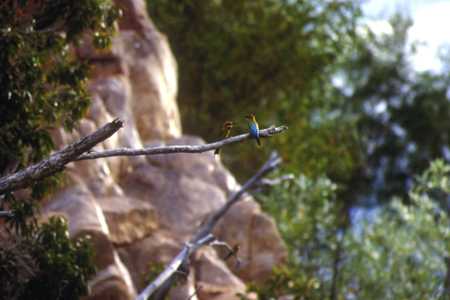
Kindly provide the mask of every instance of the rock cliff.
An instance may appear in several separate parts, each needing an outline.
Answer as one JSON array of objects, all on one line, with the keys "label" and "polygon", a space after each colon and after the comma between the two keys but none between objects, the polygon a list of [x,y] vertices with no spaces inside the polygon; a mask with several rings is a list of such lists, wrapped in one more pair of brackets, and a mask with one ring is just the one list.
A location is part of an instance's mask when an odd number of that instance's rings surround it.
[{"label": "rock cliff", "polygon": [[[71,236],[90,235],[96,252],[95,261],[98,271],[90,283],[91,294],[85,299],[133,299],[146,284],[149,271],[153,265],[168,262],[191,236],[205,216],[219,208],[239,185],[234,178],[211,153],[199,154],[178,154],[143,157],[114,158],[77,162],[67,167],[67,182],[64,188],[46,203],[43,211],[44,217],[60,213],[67,217]],[[54,133],[55,141],[61,146],[89,133],[117,116],[125,121],[124,129],[96,148],[103,149],[169,144],[198,144],[204,142],[198,137],[183,135],[176,98],[177,92],[177,63],[171,52],[167,38],[157,30],[147,15],[144,0],[116,0],[123,12],[111,52],[98,52],[91,47],[88,36],[83,46],[75,50],[79,58],[89,60],[94,67],[90,81],[90,90],[93,101],[87,116],[73,133],[69,134],[59,131]],[[216,230],[216,236],[232,245],[241,244],[240,256],[242,263],[238,270],[232,260],[224,262],[217,251],[206,247],[194,255],[188,279],[171,290],[171,299],[188,299],[196,287],[199,293],[191,299],[238,299],[235,294],[245,292],[245,282],[263,280],[271,271],[273,267],[285,259],[286,251],[272,219],[263,213],[252,197],[248,196],[227,214]]]}]

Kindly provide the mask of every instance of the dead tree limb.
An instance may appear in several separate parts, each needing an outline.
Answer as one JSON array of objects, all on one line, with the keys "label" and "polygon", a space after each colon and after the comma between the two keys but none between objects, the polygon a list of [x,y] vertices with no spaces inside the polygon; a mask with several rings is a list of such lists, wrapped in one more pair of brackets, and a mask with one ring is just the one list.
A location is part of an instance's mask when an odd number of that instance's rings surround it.
[{"label": "dead tree limb", "polygon": [[210,234],[200,239],[194,243],[186,243],[185,245],[179,253],[171,262],[159,276],[141,292],[137,298],[139,300],[146,300],[160,287],[171,277],[176,273],[179,268],[187,259],[191,253],[195,252],[198,248],[211,242],[215,240],[214,235]]},{"label": "dead tree limb", "polygon": [[[96,152],[85,153],[99,143],[105,140],[119,130],[124,125],[121,120],[117,119],[100,128],[93,133],[68,146],[61,150],[54,153],[48,158],[38,163],[32,165],[13,174],[0,178],[0,196],[6,192],[28,187],[34,182],[53,174],[63,170],[64,166],[73,161],[103,158],[108,157],[149,155],[179,153],[200,153],[216,149],[228,144],[235,143],[250,138],[249,134],[243,134],[225,139],[212,143],[200,145],[184,145],[162,146],[139,149],[123,148],[113,149]],[[271,127],[260,131],[260,137],[268,137],[282,132],[288,128],[285,125],[278,127]]]},{"label": "dead tree limb", "polygon": [[11,191],[30,186],[33,182],[37,181],[62,170],[65,165],[73,161],[82,154],[108,138],[116,132],[123,126],[123,121],[116,119],[111,122],[101,127],[91,134],[74,143],[67,146],[63,149],[54,153],[48,158],[30,166],[13,174],[0,178],[0,194]]},{"label": "dead tree limb", "polygon": [[268,186],[268,187],[272,186],[276,186],[286,181],[291,181],[295,179],[295,176],[292,174],[286,174],[276,178],[263,178],[260,183],[261,186]]},{"label": "dead tree limb", "polygon": [[256,174],[247,181],[241,188],[241,189],[234,193],[224,205],[224,206],[211,216],[206,223],[202,226],[198,232],[191,241],[195,241],[202,238],[211,232],[214,227],[218,222],[236,202],[238,202],[243,194],[258,184],[261,179],[270,172],[277,168],[281,163],[281,159],[276,152],[272,152],[272,153],[268,161],[258,170]]},{"label": "dead tree limb", "polygon": [[15,215],[11,212],[13,211],[7,210],[9,211],[0,211],[0,218],[5,217],[12,217]]},{"label": "dead tree limb", "polygon": [[[77,160],[83,160],[122,156],[129,156],[152,155],[162,154],[181,153],[200,153],[217,149],[225,145],[242,141],[251,137],[248,133],[235,136],[211,143],[199,145],[183,145],[161,146],[151,147],[139,149],[123,148],[114,149],[95,152],[86,153],[78,157]],[[277,127],[271,127],[266,129],[260,130],[260,137],[269,137],[275,134],[279,134],[287,129],[287,126],[281,126]]]},{"label": "dead tree limb", "polygon": [[244,193],[256,185],[262,178],[281,164],[281,159],[274,151],[271,155],[268,161],[258,170],[256,174],[252,177],[236,192],[231,195],[226,203],[205,222],[191,240],[187,243],[185,245],[179,253],[169,264],[162,273],[141,292],[135,300],[147,300],[152,295],[161,287],[169,280],[174,276],[179,267],[186,263],[190,255],[202,246],[207,245],[215,241],[215,237],[211,233],[215,226],[223,216],[227,213],[230,208],[240,200]]}]

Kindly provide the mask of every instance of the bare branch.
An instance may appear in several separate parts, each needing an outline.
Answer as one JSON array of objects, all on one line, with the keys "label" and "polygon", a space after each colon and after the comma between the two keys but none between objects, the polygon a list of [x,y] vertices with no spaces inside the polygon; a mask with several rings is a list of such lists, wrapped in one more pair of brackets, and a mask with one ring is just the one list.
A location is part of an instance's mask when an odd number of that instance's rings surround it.
[{"label": "bare branch", "polygon": [[109,123],[108,123],[91,134],[74,143],[67,146],[63,149],[54,153],[48,158],[38,163],[32,165],[11,175],[0,178],[0,194],[10,191],[15,190],[29,186],[34,182],[62,170],[66,164],[74,160],[83,153],[89,150],[99,143],[105,140],[115,133],[123,126],[123,121],[116,119]]},{"label": "bare branch", "polygon": [[0,218],[5,217],[12,217],[15,215],[11,212],[13,211],[0,211]]},{"label": "bare branch", "polygon": [[241,197],[246,191],[251,189],[254,186],[268,173],[272,171],[280,165],[282,160],[281,159],[276,152],[272,152],[272,153],[268,161],[260,168],[256,174],[252,177],[242,186],[240,190],[233,194],[231,196],[224,206],[211,216],[207,222],[203,225],[195,236],[192,240],[195,241],[209,234],[217,223],[227,212],[235,203],[239,201]]},{"label": "bare branch", "polygon": [[[86,153],[78,157],[77,160],[83,160],[103,158],[109,157],[124,156],[156,155],[159,154],[184,153],[200,153],[220,148],[225,145],[242,141],[251,137],[248,133],[235,136],[211,143],[200,145],[183,145],[161,146],[138,149],[122,148]],[[287,129],[287,126],[282,126],[278,127],[271,127],[266,129],[260,130],[260,137],[269,137],[275,134],[279,134]]]},{"label": "bare branch", "polygon": [[263,178],[260,182],[261,186],[273,186],[278,185],[285,181],[290,181],[295,179],[295,176],[292,174],[286,174],[276,178]]},{"label": "bare branch", "polygon": [[171,262],[161,274],[151,283],[138,295],[137,300],[146,300],[161,286],[174,274],[176,273],[178,269],[188,258],[190,254],[194,252],[199,248],[204,245],[206,245],[215,240],[214,235],[210,234],[201,239],[194,243],[187,243],[180,252]]},{"label": "bare branch", "polygon": [[217,240],[215,238],[211,233],[214,227],[218,222],[228,211],[232,206],[240,200],[243,194],[255,185],[268,173],[278,167],[281,163],[281,159],[274,151],[267,162],[259,169],[257,173],[246,182],[237,192],[233,193],[223,207],[215,213],[202,225],[197,233],[182,249],[179,253],[169,264],[163,272],[140,293],[136,299],[137,300],[146,300],[167,281],[171,279],[181,265],[182,265],[186,262],[190,255],[203,245],[208,245]]},{"label": "bare branch", "polygon": [[[28,167],[13,174],[0,178],[0,195],[6,192],[26,187],[37,181],[62,170],[65,165],[73,161],[103,158],[105,157],[124,156],[153,155],[159,154],[182,153],[200,153],[216,149],[228,144],[238,142],[250,138],[249,134],[243,134],[225,139],[217,142],[201,145],[181,145],[154,147],[139,149],[121,148],[96,152],[85,153],[99,143],[108,138],[123,126],[123,122],[117,119],[100,128],[93,133],[68,146],[63,149],[52,154],[49,158]],[[288,128],[285,125],[278,127],[271,127],[260,131],[260,137],[268,137],[282,132]]]}]

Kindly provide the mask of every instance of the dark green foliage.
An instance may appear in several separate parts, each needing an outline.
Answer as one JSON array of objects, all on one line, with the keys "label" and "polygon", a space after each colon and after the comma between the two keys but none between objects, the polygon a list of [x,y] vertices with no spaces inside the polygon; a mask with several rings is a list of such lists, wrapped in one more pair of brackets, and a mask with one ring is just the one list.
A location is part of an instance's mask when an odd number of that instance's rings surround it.
[{"label": "dark green foliage", "polygon": [[163,263],[159,263],[151,263],[150,267],[149,265],[149,270],[144,279],[146,285],[147,284],[148,284],[154,280],[155,280],[158,275],[163,271],[165,267]]},{"label": "dark green foliage", "polygon": [[[277,299],[288,294],[294,296],[293,300],[310,299],[325,299],[325,297],[320,297],[321,292],[320,288],[320,282],[316,279],[307,277],[309,276],[303,272],[303,270],[298,267],[292,267],[295,263],[290,262],[289,265],[278,267],[274,269],[271,277],[262,285],[258,285],[251,283],[248,286],[248,292],[253,292],[257,294],[260,300],[268,300]],[[239,295],[241,300],[250,300],[247,296],[243,295]]]},{"label": "dark green foliage", "polygon": [[294,294],[299,299],[324,299],[328,297],[332,279],[334,254],[343,235],[343,231],[335,228],[340,228],[347,222],[345,214],[341,214],[342,207],[336,200],[337,186],[328,179],[323,177],[313,180],[305,176],[298,176],[295,180],[276,187],[267,194],[258,197],[263,208],[274,217],[280,231],[290,251],[289,263],[285,266],[277,268],[268,282],[261,286],[253,285],[251,289],[257,291],[265,299],[272,299],[269,297],[279,297],[286,294]]},{"label": "dark green foliage", "polygon": [[[45,158],[55,148],[48,131],[62,126],[71,131],[87,110],[89,101],[86,85],[89,69],[88,64],[76,57],[73,45],[78,45],[85,31],[93,35],[94,45],[103,48],[109,46],[114,21],[119,14],[108,0],[81,0],[15,1],[11,0],[0,3],[0,176],[13,172]],[[75,241],[69,239],[66,220],[54,217],[47,223],[38,225],[35,217],[38,207],[38,200],[52,192],[60,180],[60,176],[53,175],[32,185],[29,196],[16,197],[13,193],[2,195],[1,208],[13,210],[14,216],[7,219],[0,249],[0,293],[2,299],[78,299],[87,292],[87,280],[94,272],[92,261],[92,251],[86,238],[81,238]]]},{"label": "dark green foliage", "polygon": [[85,86],[88,69],[87,64],[76,59],[72,50],[69,46],[70,42],[76,43],[84,30],[94,31],[100,45],[108,46],[112,23],[117,12],[111,5],[109,1],[97,0],[69,1],[43,1],[42,5],[37,7],[23,0],[21,6],[14,5],[15,1],[8,1],[0,6],[0,160],[0,172],[10,171],[40,160],[48,154],[54,147],[47,130],[63,125],[68,130],[72,129],[76,121],[80,119],[88,107],[89,99]]},{"label": "dark green foliage", "polygon": [[2,240],[3,244],[0,248],[0,271],[4,271],[0,280],[0,290],[5,299],[78,299],[87,292],[87,279],[94,274],[93,259],[93,252],[89,242],[89,237],[81,237],[74,241],[69,238],[67,222],[63,218],[57,217],[50,218],[48,223],[38,224],[35,215],[37,211],[37,201],[29,199],[17,199],[11,194],[6,194],[3,201],[15,214],[11,217],[6,219],[6,233]]},{"label": "dark green foliage", "polygon": [[[274,216],[289,247],[291,258],[288,264],[275,271],[273,276],[265,285],[253,287],[263,299],[285,295],[291,295],[298,299],[448,299],[450,267],[446,262],[449,251],[449,166],[440,161],[429,164],[433,159],[443,156],[448,145],[449,119],[450,108],[448,96],[449,74],[428,73],[417,73],[411,68],[408,59],[411,52],[406,47],[406,35],[411,22],[395,16],[392,20],[393,35],[374,36],[368,31],[356,39],[354,50],[342,57],[342,68],[338,75],[344,82],[333,94],[341,105],[337,107],[340,115],[353,120],[353,124],[356,128],[359,150],[362,157],[359,167],[353,169],[348,178],[335,191],[319,184],[323,179],[300,178],[297,182],[277,189],[268,197],[261,197],[264,208]],[[348,223],[349,217],[360,211],[354,204],[358,199],[360,204],[376,205],[385,200],[388,204],[371,209],[368,220],[357,219],[356,223]],[[298,188],[301,181],[318,186],[318,193],[311,189]],[[421,177],[414,177],[428,168]],[[340,160],[341,156],[330,159]]]},{"label": "dark green foliage", "polygon": [[6,224],[8,228],[18,235],[28,239],[33,233],[36,229],[37,224],[35,218],[36,210],[38,205],[36,202],[29,199],[16,199],[12,193],[8,193],[4,198],[2,202],[2,209],[9,209],[13,212],[13,216],[6,218]]},{"label": "dark green foliage", "polygon": [[[147,2],[149,13],[161,31],[167,34],[178,61],[180,74],[179,101],[185,130],[212,140],[219,138],[221,125],[226,120],[236,121],[240,131],[247,131],[243,116],[249,112],[256,112],[261,128],[276,123],[284,123],[290,126],[288,133],[265,142],[261,150],[247,143],[223,149],[224,161],[243,178],[249,175],[271,148],[275,147],[280,150],[290,170],[312,176],[324,174],[341,185],[357,187],[350,192],[343,191],[343,196],[351,203],[367,204],[368,196],[382,199],[394,194],[406,195],[411,183],[411,174],[423,171],[429,161],[443,155],[448,150],[449,112],[447,89],[449,80],[447,75],[427,73],[415,74],[411,68],[408,58],[411,52],[406,46],[407,31],[411,21],[400,17],[392,18],[393,35],[375,36],[360,25],[360,32],[355,31],[361,14],[355,1],[342,1],[325,4],[321,1],[175,1],[159,0]],[[382,114],[374,112],[374,108],[386,105],[386,111]],[[337,87],[332,82],[338,77],[344,84]]]},{"label": "dark green foliage", "polygon": [[15,237],[2,241],[5,243],[0,249],[0,289],[2,293],[2,299],[79,299],[80,295],[87,294],[87,279],[94,274],[93,261],[93,252],[87,238],[80,238],[74,241],[69,239],[66,220],[54,216],[45,224],[33,227],[33,233],[27,236]]},{"label": "dark green foliage", "polygon": [[1,299],[17,299],[23,293],[23,289],[29,279],[30,278],[35,275],[36,265],[34,260],[29,252],[31,250],[33,245],[28,240],[22,241],[14,241],[10,240],[8,241],[2,240],[2,246],[0,249],[0,281]]},{"label": "dark green foliage", "polygon": [[48,223],[44,224],[38,229],[36,238],[33,244],[33,249],[31,253],[36,263],[37,269],[33,277],[28,280],[23,288],[23,292],[18,299],[55,299],[74,300],[79,299],[79,296],[87,293],[87,279],[94,274],[92,249],[89,243],[88,237],[73,241],[69,240],[67,224],[64,219],[55,217],[50,219]]}]

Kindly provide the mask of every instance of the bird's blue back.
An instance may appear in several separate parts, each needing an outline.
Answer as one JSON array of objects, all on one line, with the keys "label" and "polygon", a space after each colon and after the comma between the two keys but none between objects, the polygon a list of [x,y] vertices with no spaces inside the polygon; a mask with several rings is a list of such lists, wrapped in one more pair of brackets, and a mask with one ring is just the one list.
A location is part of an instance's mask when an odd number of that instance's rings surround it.
[{"label": "bird's blue back", "polygon": [[259,138],[259,128],[257,123],[255,122],[250,122],[249,125],[249,131],[251,136],[255,138]]}]

